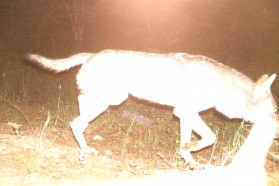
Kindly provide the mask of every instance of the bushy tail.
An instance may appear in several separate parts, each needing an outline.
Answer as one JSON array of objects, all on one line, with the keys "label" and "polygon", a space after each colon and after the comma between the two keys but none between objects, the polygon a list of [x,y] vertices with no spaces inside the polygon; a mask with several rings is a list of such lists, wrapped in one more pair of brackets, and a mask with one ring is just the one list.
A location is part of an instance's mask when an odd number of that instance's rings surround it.
[{"label": "bushy tail", "polygon": [[85,63],[93,57],[94,57],[94,54],[90,53],[81,53],[62,59],[52,59],[48,58],[35,54],[29,54],[25,55],[25,58],[27,61],[32,63],[38,65],[55,72],[59,72],[66,71],[71,68],[78,65]]}]

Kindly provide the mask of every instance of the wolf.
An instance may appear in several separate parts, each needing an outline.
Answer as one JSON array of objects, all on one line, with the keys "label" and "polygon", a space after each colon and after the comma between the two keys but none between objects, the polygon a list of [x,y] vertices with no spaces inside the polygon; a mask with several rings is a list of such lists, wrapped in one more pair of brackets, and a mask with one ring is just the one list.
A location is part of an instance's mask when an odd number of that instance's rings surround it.
[{"label": "wolf", "polygon": [[[87,153],[99,154],[97,150],[88,146],[83,135],[87,127],[89,122],[95,119],[111,105],[118,105],[128,98],[129,95],[145,100],[163,105],[167,105],[173,108],[173,114],[179,118],[180,126],[180,153],[182,158],[187,162],[191,163],[195,162],[190,152],[198,151],[215,143],[216,136],[200,117],[199,113],[210,108],[214,108],[229,118],[240,118],[253,123],[264,123],[271,120],[278,122],[277,107],[275,100],[271,92],[271,86],[276,77],[276,74],[262,76],[255,82],[242,73],[215,60],[201,55],[196,55],[185,53],[176,53],[160,54],[134,51],[116,50],[104,50],[97,53],[79,53],[64,59],[53,59],[34,54],[28,54],[24,57],[28,61],[56,73],[66,71],[71,68],[80,65],[81,67],[76,77],[77,85],[80,91],[78,98],[79,108],[80,115],[73,120],[70,125],[74,136],[80,147],[80,160],[82,160]],[[191,136],[193,130],[200,136],[200,140],[191,141]]]}]

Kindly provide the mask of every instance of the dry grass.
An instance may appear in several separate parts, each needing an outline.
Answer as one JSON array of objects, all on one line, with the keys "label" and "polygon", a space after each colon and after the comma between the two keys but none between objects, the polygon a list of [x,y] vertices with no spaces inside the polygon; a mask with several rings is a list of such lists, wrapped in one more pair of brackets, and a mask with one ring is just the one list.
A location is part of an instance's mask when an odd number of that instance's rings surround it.
[{"label": "dry grass", "polygon": [[[4,171],[1,175],[11,176],[16,178],[23,177],[27,178],[31,176],[37,183],[40,177],[46,177],[49,182],[54,183],[58,180],[67,182],[69,177],[79,179],[81,175],[86,175],[90,181],[93,177],[98,180],[125,177],[136,177],[153,174],[159,170],[167,170],[176,169],[186,171],[193,169],[185,164],[180,158],[178,153],[179,141],[179,130],[178,121],[173,116],[169,108],[164,108],[146,104],[133,99],[129,99],[125,103],[118,107],[111,108],[91,123],[85,134],[87,140],[90,146],[96,147],[100,152],[100,156],[87,157],[85,166],[78,163],[78,150],[77,145],[73,138],[68,124],[74,117],[77,114],[76,109],[68,109],[71,107],[62,105],[58,107],[50,108],[28,105],[21,106],[22,102],[18,102],[19,105],[10,105],[10,101],[5,100],[2,105],[1,109],[4,116],[1,126],[1,142],[3,150],[0,161]],[[238,149],[245,139],[251,126],[240,121],[231,121],[216,114],[215,111],[202,113],[202,117],[208,124],[218,135],[217,143],[213,147],[194,153],[194,157],[201,163],[219,166],[229,163]],[[278,142],[275,142],[271,149],[267,159],[267,168],[269,179],[269,185],[273,185],[278,182],[278,157],[275,157],[279,150]],[[21,125],[18,131],[12,130],[13,126],[5,124],[5,121],[11,121]],[[5,110],[14,111],[12,118],[7,112],[5,115]],[[34,112],[43,114],[34,117]],[[23,108],[22,112],[18,112],[18,108]],[[23,183],[29,183],[31,179],[25,179],[30,180]],[[127,116],[127,112],[133,113]],[[14,115],[17,119],[13,121]],[[140,119],[135,118],[137,115]]]}]

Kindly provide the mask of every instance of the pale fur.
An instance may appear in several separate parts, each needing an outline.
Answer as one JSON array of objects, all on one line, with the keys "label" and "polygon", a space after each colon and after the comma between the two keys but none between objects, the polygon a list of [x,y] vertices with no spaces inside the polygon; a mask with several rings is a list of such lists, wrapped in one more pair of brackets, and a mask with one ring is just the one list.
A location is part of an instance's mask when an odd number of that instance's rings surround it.
[{"label": "pale fur", "polygon": [[[180,53],[160,54],[130,51],[114,50],[106,50],[93,54],[85,53],[77,54],[68,58],[62,59],[51,59],[40,56],[30,54],[26,56],[28,60],[56,72],[64,71],[76,65],[81,65],[81,68],[77,75],[77,84],[81,93],[78,98],[80,114],[71,124],[72,131],[81,149],[81,153],[80,157],[82,160],[86,152],[99,153],[96,149],[88,147],[84,138],[83,133],[86,129],[89,122],[97,117],[111,105],[117,105],[123,102],[127,98],[129,94],[139,98],[164,105],[168,105],[174,108],[174,114],[180,118],[181,156],[187,161],[194,162],[190,152],[199,150],[214,143],[216,138],[215,135],[199,116],[199,112],[211,108],[215,108],[229,118],[241,118],[256,123],[264,119],[277,118],[276,111],[276,105],[270,90],[270,87],[276,76],[275,74],[269,77],[266,75],[262,76],[256,83],[243,74],[212,59],[199,55],[193,55],[185,53]],[[201,137],[201,140],[190,142],[192,129]]]}]

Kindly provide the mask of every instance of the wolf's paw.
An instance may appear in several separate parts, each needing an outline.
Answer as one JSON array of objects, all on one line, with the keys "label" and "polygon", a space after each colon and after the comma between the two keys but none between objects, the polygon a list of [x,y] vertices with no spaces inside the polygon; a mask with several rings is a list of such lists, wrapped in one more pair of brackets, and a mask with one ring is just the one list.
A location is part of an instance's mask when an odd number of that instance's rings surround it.
[{"label": "wolf's paw", "polygon": [[188,143],[187,143],[181,148],[184,150],[189,152],[193,152],[198,151],[208,146],[212,145],[212,142],[208,142],[203,140],[198,140],[200,141],[192,141]]},{"label": "wolf's paw", "polygon": [[80,150],[79,159],[80,161],[84,161],[84,159],[87,154],[91,154],[98,155],[99,153],[99,151],[94,148],[88,147],[85,148]]},{"label": "wolf's paw", "polygon": [[190,152],[183,149],[181,149],[180,154],[181,158],[185,160],[184,161],[188,164],[196,163],[196,162],[192,156]]},{"label": "wolf's paw", "polygon": [[183,158],[186,163],[188,168],[190,169],[188,170],[202,170],[207,169],[211,166],[208,166],[211,164],[205,164],[195,161],[189,151],[186,151],[182,149],[180,153],[181,153],[181,157]]}]

